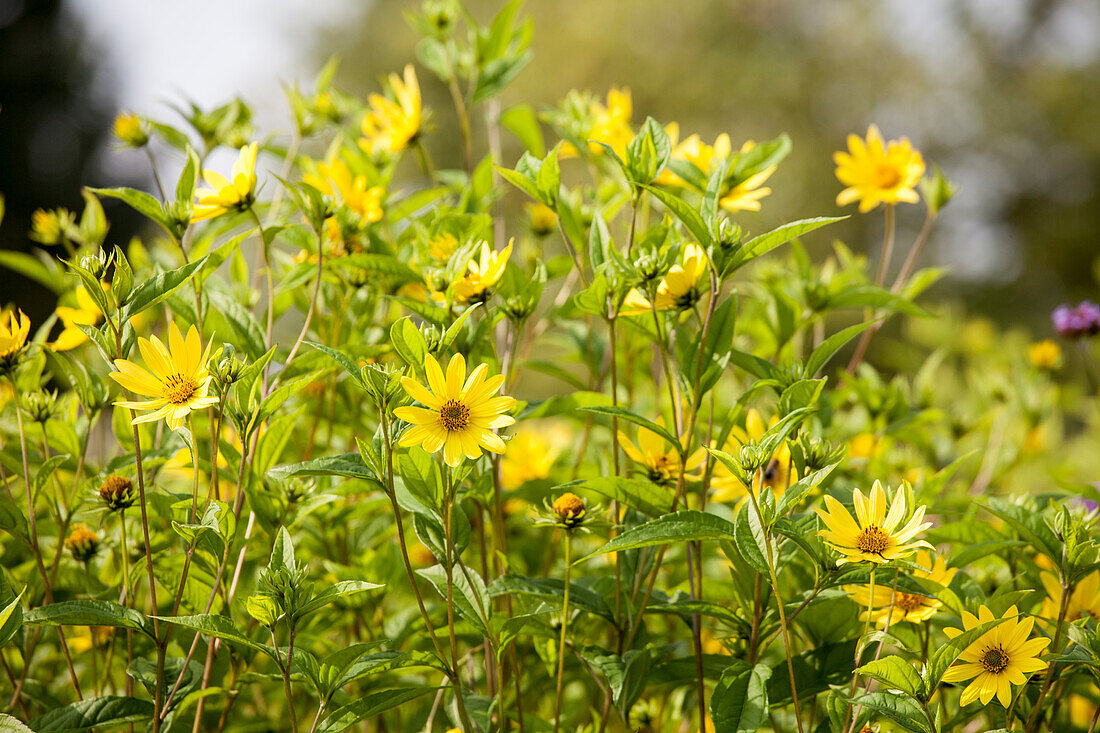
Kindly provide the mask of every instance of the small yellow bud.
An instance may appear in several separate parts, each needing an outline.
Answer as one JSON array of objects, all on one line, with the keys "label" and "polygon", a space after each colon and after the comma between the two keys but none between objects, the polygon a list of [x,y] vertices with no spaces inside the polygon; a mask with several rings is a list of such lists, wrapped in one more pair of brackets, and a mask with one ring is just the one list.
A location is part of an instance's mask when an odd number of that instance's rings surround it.
[{"label": "small yellow bud", "polygon": [[98,535],[83,524],[77,523],[65,542],[66,546],[70,551],[74,559],[80,562],[87,562],[93,558],[98,551],[99,541]]},{"label": "small yellow bud", "polygon": [[144,147],[149,141],[149,137],[140,118],[133,113],[123,112],[116,117],[113,126],[113,131],[117,138],[127,145],[137,148]]},{"label": "small yellow bud", "polygon": [[1060,346],[1052,340],[1048,339],[1031,344],[1028,349],[1028,355],[1031,362],[1036,368],[1047,370],[1052,370],[1058,367],[1060,363],[1062,354]]},{"label": "small yellow bud", "polygon": [[532,231],[538,236],[545,236],[553,232],[557,226],[557,219],[554,211],[544,204],[540,203],[528,203],[525,207],[529,214]]},{"label": "small yellow bud", "polygon": [[561,521],[563,523],[570,527],[575,526],[582,521],[586,510],[584,502],[581,498],[571,492],[566,492],[560,496],[553,502],[552,509]]}]

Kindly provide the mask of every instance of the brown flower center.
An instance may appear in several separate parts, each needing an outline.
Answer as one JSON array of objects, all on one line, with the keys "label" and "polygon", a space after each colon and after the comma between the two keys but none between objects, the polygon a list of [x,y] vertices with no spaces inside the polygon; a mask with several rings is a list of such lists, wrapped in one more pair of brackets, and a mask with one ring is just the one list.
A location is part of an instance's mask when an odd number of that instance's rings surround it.
[{"label": "brown flower center", "polygon": [[875,185],[879,188],[891,188],[897,185],[901,179],[900,171],[894,166],[884,163],[877,166],[873,177]]},{"label": "brown flower center", "polygon": [[180,405],[188,403],[195,394],[199,387],[198,382],[192,377],[179,374],[173,374],[164,381],[164,397],[169,402],[176,405]]},{"label": "brown flower center", "polygon": [[903,593],[899,593],[895,601],[895,606],[901,609],[907,613],[916,610],[922,606],[925,599],[922,595]]},{"label": "brown flower center", "polygon": [[440,423],[444,429],[450,432],[454,432],[464,430],[469,424],[470,409],[467,406],[455,400],[450,400],[443,404],[439,412],[439,419]]},{"label": "brown flower center", "polygon": [[987,648],[980,658],[980,665],[988,672],[997,674],[1004,671],[1007,667],[1009,663],[1009,657],[1001,646]]},{"label": "brown flower center", "polygon": [[763,484],[774,487],[778,485],[778,481],[781,477],[782,468],[779,459],[773,457],[763,471],[762,476]]},{"label": "brown flower center", "polygon": [[890,536],[877,526],[872,526],[864,529],[860,532],[856,539],[856,547],[862,552],[870,554],[877,554],[881,555],[890,545]]}]

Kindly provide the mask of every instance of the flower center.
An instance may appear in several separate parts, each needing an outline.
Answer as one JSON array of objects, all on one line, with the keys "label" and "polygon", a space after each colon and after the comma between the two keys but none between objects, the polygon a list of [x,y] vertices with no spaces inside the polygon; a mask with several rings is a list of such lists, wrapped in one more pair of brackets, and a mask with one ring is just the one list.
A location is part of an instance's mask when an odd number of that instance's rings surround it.
[{"label": "flower center", "polygon": [[173,404],[179,405],[188,403],[194,395],[199,386],[196,380],[191,377],[179,374],[173,374],[164,381],[164,398]]},{"label": "flower center", "polygon": [[764,469],[762,476],[764,484],[771,486],[776,485],[777,480],[779,477],[781,468],[779,459],[773,458]]},{"label": "flower center", "polygon": [[465,429],[469,424],[469,420],[470,412],[467,406],[455,400],[450,400],[442,405],[439,412],[439,420],[444,429],[450,432],[460,431]]},{"label": "flower center", "polygon": [[856,539],[856,547],[862,552],[872,554],[880,554],[888,548],[890,544],[890,536],[877,526],[872,526],[864,529],[860,532]]},{"label": "flower center", "polygon": [[874,181],[876,186],[880,188],[891,188],[897,185],[901,178],[900,173],[896,167],[888,164],[881,164],[876,167],[874,175]]},{"label": "flower center", "polygon": [[925,597],[916,594],[900,593],[895,602],[895,606],[908,613],[921,607]]},{"label": "flower center", "polygon": [[999,673],[1005,670],[1009,663],[1009,658],[1001,646],[988,648],[980,658],[980,663],[987,672],[994,673]]}]

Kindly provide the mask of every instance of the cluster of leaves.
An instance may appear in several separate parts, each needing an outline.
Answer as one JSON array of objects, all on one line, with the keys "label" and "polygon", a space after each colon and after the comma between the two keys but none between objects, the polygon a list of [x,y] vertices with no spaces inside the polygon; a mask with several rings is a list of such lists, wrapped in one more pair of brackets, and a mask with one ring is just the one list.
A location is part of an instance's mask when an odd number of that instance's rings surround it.
[{"label": "cluster of leaves", "polygon": [[[423,36],[416,57],[451,93],[464,140],[464,169],[435,170],[418,95],[413,135],[383,153],[359,142],[361,119],[381,108],[338,91],[330,64],[310,91],[287,89],[294,126],[291,142],[263,141],[258,187],[210,221],[195,221],[196,186],[212,154],[253,140],[250,108],[240,99],[216,110],[181,109],[182,125],[145,120],[140,145],[155,141],[181,170],[175,190],[87,189],[83,217],[53,211],[35,231],[47,249],[26,256],[4,253],[0,264],[40,280],[67,302],[82,294],[95,305],[78,325],[87,342],[72,353],[49,341],[54,320],[41,324],[0,385],[0,531],[1,724],[40,733],[136,725],[158,730],[295,729],[312,713],[311,731],[558,729],[777,731],[1093,730],[1100,672],[1096,489],[1081,479],[1098,468],[1096,394],[1058,380],[1054,362],[1028,363],[1026,339],[915,304],[940,271],[916,270],[891,289],[839,241],[815,262],[813,233],[840,217],[803,218],[765,232],[721,201],[781,162],[792,144],[786,137],[743,147],[700,168],[653,118],[635,128],[589,95],[576,93],[543,114],[521,104],[500,110],[499,93],[527,62],[532,28],[512,2],[485,27],[451,0],[429,0],[411,22]],[[406,448],[394,409],[411,403],[401,379],[430,380],[424,360],[457,354],[504,377],[504,392],[521,398],[504,452],[450,466],[419,447]],[[828,494],[844,503],[879,479],[927,508],[936,555],[955,573],[942,585],[913,559],[839,566],[814,511]],[[121,359],[148,358],[142,338],[171,324],[194,327],[214,348],[208,368],[216,406],[192,413],[183,428],[139,422],[107,375]],[[1012,706],[963,705],[944,673],[989,624],[949,639],[943,632],[980,607],[1038,617],[1035,633],[1050,638],[1047,670],[1015,688]],[[852,591],[877,583],[935,608],[923,621],[864,622]],[[149,235],[124,247],[110,242],[102,200],[131,207],[150,219]],[[879,336],[875,365],[838,360],[887,321],[904,321],[904,341]],[[111,475],[133,482],[134,503],[105,505],[98,490]],[[938,175],[924,188],[930,222],[950,195]],[[585,509],[565,516],[550,502],[568,489]],[[95,540],[65,551],[77,521],[92,527]],[[508,166],[499,151],[503,132],[524,151]],[[472,116],[486,112],[486,144],[473,136]],[[360,197],[378,188],[378,212]],[[324,151],[324,167],[303,151]]]}]

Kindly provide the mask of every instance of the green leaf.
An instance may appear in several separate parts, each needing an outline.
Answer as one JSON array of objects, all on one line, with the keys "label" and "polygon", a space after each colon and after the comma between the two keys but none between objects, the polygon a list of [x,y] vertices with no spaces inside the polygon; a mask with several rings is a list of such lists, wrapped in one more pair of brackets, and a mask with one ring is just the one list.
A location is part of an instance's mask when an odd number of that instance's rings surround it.
[{"label": "green leaf", "polygon": [[[556,578],[533,578],[515,575],[505,575],[493,580],[488,589],[491,598],[506,594],[523,594],[550,601],[560,608],[564,592],[564,581]],[[575,582],[570,582],[570,601],[571,605],[603,618],[614,625],[615,621],[612,611],[602,595]]]},{"label": "green leaf", "polygon": [[520,104],[508,108],[501,114],[500,123],[507,129],[523,144],[525,148],[535,156],[542,158],[545,154],[545,146],[544,137],[533,108],[526,104]]},{"label": "green leaf", "polygon": [[918,671],[909,663],[896,655],[875,660],[857,669],[857,673],[874,678],[890,689],[899,690],[918,700],[922,699],[923,693],[923,681]]},{"label": "green leaf", "polygon": [[[485,636],[490,636],[488,624],[489,612],[489,597],[481,576],[470,567],[466,573],[456,564],[452,571],[452,584],[451,601],[454,607],[462,616]],[[442,599],[447,602],[447,591],[446,569],[441,564],[418,570],[417,574],[431,582]]]},{"label": "green leaf", "polygon": [[238,648],[261,652],[274,660],[275,656],[273,648],[249,638],[244,632],[237,628],[232,619],[222,615],[203,614],[190,616],[158,617],[163,621],[167,621],[177,626],[221,639]]},{"label": "green leaf", "polygon": [[[740,555],[752,566],[754,570],[762,575],[767,575],[770,571],[770,565],[768,559],[767,539],[764,533],[761,521],[754,506],[751,502],[744,502],[739,510],[734,522],[735,532],[734,542]],[[771,558],[777,557],[777,549],[773,540]]]},{"label": "green leaf", "polygon": [[68,289],[67,280],[63,276],[63,272],[60,264],[52,260],[47,264],[30,253],[5,250],[0,250],[0,266],[10,270],[38,283],[54,293],[59,295]]},{"label": "green leaf", "polygon": [[300,618],[336,600],[359,593],[383,587],[383,585],[361,581],[339,581],[312,598],[298,609],[295,615]]},{"label": "green leaf", "polygon": [[540,167],[536,181],[539,198],[542,202],[552,209],[556,208],[561,185],[560,170],[558,156],[561,142],[545,157]]},{"label": "green leaf", "polygon": [[128,187],[117,187],[115,188],[88,188],[87,190],[101,197],[106,197],[121,200],[136,211],[159,225],[174,238],[176,235],[173,223],[166,212],[160,201],[148,193]]},{"label": "green leaf", "polygon": [[193,205],[197,180],[198,180],[200,164],[197,153],[189,146],[187,150],[187,159],[176,188],[176,202],[189,211]]},{"label": "green leaf", "polygon": [[393,689],[374,692],[336,710],[322,721],[317,729],[317,733],[338,733],[360,721],[377,716],[382,713],[429,693],[435,692],[439,688],[428,687]]},{"label": "green leaf", "polygon": [[577,408],[578,411],[587,412],[616,417],[623,419],[645,428],[662,437],[672,445],[679,453],[683,454],[685,450],[683,446],[667,428],[622,407],[612,406],[583,406]]},{"label": "green leaf", "polygon": [[541,200],[540,192],[535,182],[534,182],[522,173],[500,166],[493,166],[497,173],[509,183],[522,191],[532,199],[537,201]]},{"label": "green leaf", "polygon": [[715,733],[755,733],[764,723],[767,717],[768,707],[766,683],[771,673],[770,669],[764,665],[750,666],[742,661],[738,660],[726,669],[711,696],[710,711]]},{"label": "green leaf", "polygon": [[[24,613],[21,605],[24,589],[9,602],[0,612],[0,649],[16,634],[23,624]],[[0,585],[6,586],[2,578],[0,578]]]},{"label": "green leaf", "polygon": [[559,486],[554,489],[590,490],[612,499],[620,501],[631,508],[651,517],[658,517],[671,511],[673,494],[670,490],[645,479],[619,477],[615,476],[584,479]]},{"label": "green leaf", "polygon": [[258,412],[258,421],[265,420],[281,407],[294,395],[306,387],[320,376],[324,370],[319,370],[313,373],[304,375],[290,381],[282,383],[262,400]]},{"label": "green leaf", "polygon": [[849,218],[846,216],[839,217],[819,217],[800,220],[783,225],[771,231],[753,238],[744,244],[731,259],[731,267],[736,269],[761,256],[781,245],[804,234],[819,228]]},{"label": "green leaf", "polygon": [[144,615],[137,611],[111,601],[85,600],[74,600],[46,605],[28,610],[24,616],[25,623],[32,625],[61,626],[108,626],[135,630],[154,638],[152,625]]},{"label": "green leaf", "polygon": [[390,337],[395,350],[402,359],[411,366],[419,374],[424,369],[425,357],[428,352],[427,345],[423,336],[413,323],[411,317],[406,316],[395,322],[390,328]]},{"label": "green leaf", "polygon": [[643,188],[664,204],[667,209],[686,226],[698,243],[705,248],[713,243],[713,238],[702,217],[696,209],[675,194],[660,188],[644,184]]},{"label": "green leaf", "polygon": [[823,482],[844,461],[839,461],[804,477],[787,489],[777,502],[776,511],[776,516],[781,517],[785,515],[798,504],[803,497]]},{"label": "green leaf", "polygon": [[36,733],[17,719],[7,714],[0,713],[0,733]]},{"label": "green leaf", "polygon": [[153,714],[153,704],[149,701],[131,697],[113,696],[102,696],[87,699],[53,710],[31,721],[31,728],[38,733],[58,733],[74,731],[85,731],[92,728],[129,723],[137,723],[151,718]]},{"label": "green leaf", "polygon": [[927,311],[904,297],[895,294],[884,288],[869,284],[852,286],[828,297],[824,306],[829,309],[852,308],[882,308],[914,316],[930,316]]},{"label": "green leaf", "polygon": [[913,733],[932,733],[929,729],[925,716],[916,704],[908,698],[900,694],[886,691],[877,691],[851,699],[853,704],[875,712]]},{"label": "green leaf", "polygon": [[342,367],[346,372],[352,376],[361,387],[367,388],[367,383],[363,378],[361,370],[359,366],[350,356],[343,352],[325,345],[309,341],[303,341],[304,344],[320,351],[325,354]]},{"label": "green leaf", "polygon": [[337,476],[368,481],[380,489],[381,484],[372,470],[368,467],[359,453],[346,453],[334,456],[325,456],[298,463],[275,467],[269,470],[267,474],[274,478],[282,480],[294,477],[311,476]]},{"label": "green leaf", "polygon": [[193,277],[198,270],[205,264],[208,255],[176,269],[159,273],[155,276],[144,281],[136,287],[123,308],[122,319],[124,321],[161,302],[177,289]]},{"label": "green leaf", "polygon": [[735,540],[735,525],[717,515],[691,510],[681,510],[626,530],[592,553],[575,562],[580,563],[593,557],[611,552],[672,543],[709,540]]},{"label": "green leaf", "polygon": [[871,321],[857,324],[839,331],[826,339],[815,349],[807,360],[803,374],[807,378],[812,378],[820,371],[837,352],[858,335],[868,328],[880,322],[881,318]]}]

